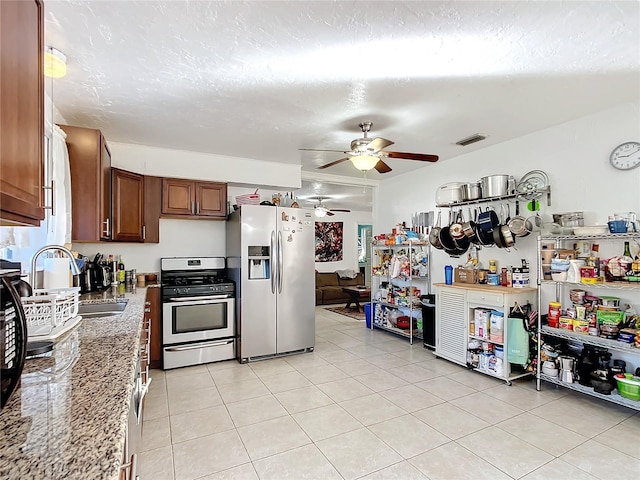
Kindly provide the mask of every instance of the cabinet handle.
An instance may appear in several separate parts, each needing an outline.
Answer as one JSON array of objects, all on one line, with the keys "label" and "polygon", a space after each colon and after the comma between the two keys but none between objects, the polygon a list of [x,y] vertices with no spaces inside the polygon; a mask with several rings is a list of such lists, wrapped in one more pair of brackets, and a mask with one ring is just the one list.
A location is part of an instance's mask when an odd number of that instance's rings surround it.
[{"label": "cabinet handle", "polygon": [[192,214],[195,214],[195,203],[193,200],[191,203],[191,210]]},{"label": "cabinet handle", "polygon": [[105,225],[105,229],[103,232],[105,236],[106,237],[110,237],[110,219],[108,218],[103,222]]},{"label": "cabinet handle", "polygon": [[45,190],[51,190],[51,205],[49,206],[44,205],[43,209],[46,209],[51,210],[51,216],[55,216],[55,192],[54,187],[55,189],[55,184],[54,180],[51,180],[51,186],[43,186],[42,188]]},{"label": "cabinet handle", "polygon": [[142,228],[142,239],[145,240],[146,238],[146,226],[143,225]]},{"label": "cabinet handle", "polygon": [[200,202],[196,201],[196,215],[199,215],[200,211],[199,203]]},{"label": "cabinet handle", "polygon": [[133,480],[137,478],[138,477],[137,472],[137,454],[132,454],[131,459],[130,461],[121,465],[120,469],[123,470],[129,470],[128,480]]}]

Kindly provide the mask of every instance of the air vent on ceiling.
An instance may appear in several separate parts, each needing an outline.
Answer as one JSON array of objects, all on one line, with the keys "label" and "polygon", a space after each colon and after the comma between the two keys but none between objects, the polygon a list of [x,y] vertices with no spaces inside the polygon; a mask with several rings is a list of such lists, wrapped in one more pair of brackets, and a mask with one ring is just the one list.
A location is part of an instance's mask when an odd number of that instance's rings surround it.
[{"label": "air vent on ceiling", "polygon": [[486,139],[486,136],[479,134],[475,134],[468,137],[462,139],[456,142],[456,145],[464,146],[481,141]]}]

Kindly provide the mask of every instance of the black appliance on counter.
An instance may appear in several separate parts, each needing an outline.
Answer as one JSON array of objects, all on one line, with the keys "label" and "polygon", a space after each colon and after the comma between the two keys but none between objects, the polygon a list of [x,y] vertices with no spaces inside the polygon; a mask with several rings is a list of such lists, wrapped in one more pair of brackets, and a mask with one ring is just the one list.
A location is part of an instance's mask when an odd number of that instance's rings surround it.
[{"label": "black appliance on counter", "polygon": [[236,358],[235,292],[236,288],[235,283],[227,277],[226,261],[224,257],[174,257],[161,259],[162,301],[162,321],[163,369],[169,369]]},{"label": "black appliance on counter", "polygon": [[21,281],[20,274],[20,269],[0,269],[0,408],[3,408],[19,383],[27,352],[27,322],[25,314],[16,286]]},{"label": "black appliance on counter", "polygon": [[111,266],[103,260],[103,256],[101,253],[97,253],[92,261],[86,261],[81,271],[79,283],[81,293],[84,293],[100,291],[107,289],[111,284],[112,275]]}]

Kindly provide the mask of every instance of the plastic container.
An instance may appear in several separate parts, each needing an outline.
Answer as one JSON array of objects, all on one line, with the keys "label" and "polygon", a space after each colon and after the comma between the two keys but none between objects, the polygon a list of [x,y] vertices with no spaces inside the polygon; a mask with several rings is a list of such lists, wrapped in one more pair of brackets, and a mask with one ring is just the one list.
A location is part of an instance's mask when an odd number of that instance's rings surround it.
[{"label": "plastic container", "polygon": [[445,283],[450,286],[453,282],[453,267],[450,265],[446,265],[445,268]]},{"label": "plastic container", "polygon": [[614,375],[617,381],[618,393],[622,396],[629,399],[636,401],[640,401],[640,377],[636,377],[629,373],[621,374]]},{"label": "plastic container", "polygon": [[365,320],[366,328],[370,329],[371,327],[371,322],[372,318],[371,311],[371,304],[372,303],[368,302],[363,304],[363,306],[365,314]]},{"label": "plastic container", "polygon": [[612,220],[608,222],[609,233],[627,233],[628,225],[628,221],[626,220]]}]

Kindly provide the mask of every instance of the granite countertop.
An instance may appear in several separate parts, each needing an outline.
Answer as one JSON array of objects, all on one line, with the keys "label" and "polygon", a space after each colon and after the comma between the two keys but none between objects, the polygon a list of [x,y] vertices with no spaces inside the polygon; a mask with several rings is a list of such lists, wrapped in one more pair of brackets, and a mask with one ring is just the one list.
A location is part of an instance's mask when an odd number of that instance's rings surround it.
[{"label": "granite countertop", "polygon": [[113,302],[127,300],[127,306],[121,316],[83,319],[77,327],[57,339],[53,352],[26,361],[20,385],[0,414],[0,478],[40,480],[77,479],[118,480],[122,461],[130,401],[132,392],[145,302],[146,288],[119,290],[115,287],[102,293],[82,295],[79,303]]}]

